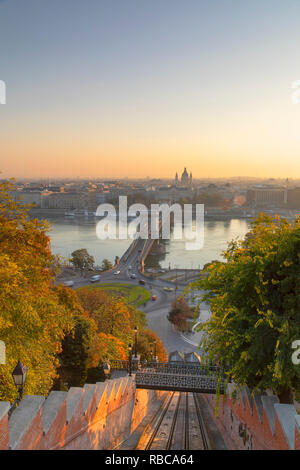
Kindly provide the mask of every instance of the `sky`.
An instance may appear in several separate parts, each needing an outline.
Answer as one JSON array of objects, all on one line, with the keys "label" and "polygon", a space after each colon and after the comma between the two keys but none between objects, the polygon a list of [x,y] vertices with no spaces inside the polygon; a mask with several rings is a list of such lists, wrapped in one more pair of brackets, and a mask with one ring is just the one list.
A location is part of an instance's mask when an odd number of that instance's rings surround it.
[{"label": "sky", "polygon": [[292,102],[292,83],[300,78],[300,0],[0,0],[0,79],[6,83],[6,105],[0,104],[0,170],[5,177],[174,177],[176,170],[180,174],[185,166],[196,177],[258,176],[300,178],[300,105]]}]

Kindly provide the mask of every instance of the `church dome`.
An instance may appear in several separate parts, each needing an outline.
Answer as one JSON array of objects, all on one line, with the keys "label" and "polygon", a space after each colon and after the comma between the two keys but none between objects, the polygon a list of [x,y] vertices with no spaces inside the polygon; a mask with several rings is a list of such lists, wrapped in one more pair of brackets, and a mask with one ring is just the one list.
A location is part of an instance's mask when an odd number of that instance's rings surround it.
[{"label": "church dome", "polygon": [[188,184],[189,180],[189,176],[187,171],[185,167],[184,170],[182,174],[181,179],[182,184]]}]

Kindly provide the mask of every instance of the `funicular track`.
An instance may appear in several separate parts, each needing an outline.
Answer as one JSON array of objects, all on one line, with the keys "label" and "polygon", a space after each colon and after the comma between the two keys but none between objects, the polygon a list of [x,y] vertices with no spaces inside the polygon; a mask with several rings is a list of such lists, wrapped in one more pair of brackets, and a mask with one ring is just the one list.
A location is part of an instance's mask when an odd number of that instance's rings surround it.
[{"label": "funicular track", "polygon": [[140,450],[209,450],[210,446],[196,393],[188,392],[171,392],[167,397],[163,405],[153,418],[151,422],[145,430],[136,448]]}]

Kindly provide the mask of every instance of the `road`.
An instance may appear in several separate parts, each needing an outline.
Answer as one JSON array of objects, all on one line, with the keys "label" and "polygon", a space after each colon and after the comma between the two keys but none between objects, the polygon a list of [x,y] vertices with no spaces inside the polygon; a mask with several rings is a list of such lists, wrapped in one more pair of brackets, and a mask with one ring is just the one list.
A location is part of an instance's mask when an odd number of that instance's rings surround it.
[{"label": "road", "polygon": [[[119,274],[117,275],[112,271],[101,273],[100,283],[114,283],[126,283],[134,285],[139,285],[139,280],[144,280],[146,284],[144,287],[157,297],[155,301],[150,300],[143,306],[138,308],[145,312],[149,329],[156,333],[162,341],[167,352],[171,352],[176,350],[184,352],[190,352],[197,351],[198,348],[193,341],[186,341],[180,333],[174,330],[172,324],[168,321],[167,317],[172,303],[178,295],[182,293],[184,286],[180,284],[176,285],[172,282],[161,279],[155,279],[151,280],[139,271],[138,266],[138,256],[145,240],[137,240],[136,247],[128,257],[123,256],[120,261],[118,268]],[[74,278],[74,288],[90,285],[89,278],[78,277]],[[173,287],[174,292],[166,292],[163,287]],[[135,273],[136,279],[129,277]]]}]

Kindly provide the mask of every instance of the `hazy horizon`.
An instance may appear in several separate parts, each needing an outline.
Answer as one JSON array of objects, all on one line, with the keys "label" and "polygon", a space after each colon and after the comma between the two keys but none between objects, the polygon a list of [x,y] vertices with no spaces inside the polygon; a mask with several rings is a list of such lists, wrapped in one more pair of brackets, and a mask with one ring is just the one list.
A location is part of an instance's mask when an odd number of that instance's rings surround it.
[{"label": "hazy horizon", "polygon": [[[160,179],[174,181],[175,173],[167,176],[157,175],[149,175],[133,176],[113,174],[108,174],[104,176],[100,174],[96,175],[84,175],[68,174],[61,176],[61,174],[57,175],[56,174],[52,175],[49,173],[42,175],[34,175],[29,174],[25,177],[23,173],[18,175],[18,170],[10,174],[3,172],[0,167],[0,180],[6,179],[25,180],[61,180],[148,180],[156,180]],[[284,183],[287,179],[291,182],[300,180],[300,176],[288,175],[275,176],[269,175],[263,176],[261,177],[252,175],[230,175],[226,176],[222,175],[219,176],[193,175],[193,181],[199,180],[228,180],[233,179],[265,181],[266,180],[282,180]],[[183,166],[178,173],[179,178],[183,170]]]},{"label": "hazy horizon", "polygon": [[254,0],[246,4],[237,0],[163,0],[142,1],[138,0],[88,0],[29,0],[22,2],[9,0],[0,2],[0,80],[6,81],[7,103],[0,108],[0,177],[33,178],[126,178],[172,178],[186,167],[197,178],[237,177],[300,178],[300,105],[291,104],[292,83],[300,78],[300,58],[298,53],[300,4],[292,0],[283,1]]}]

